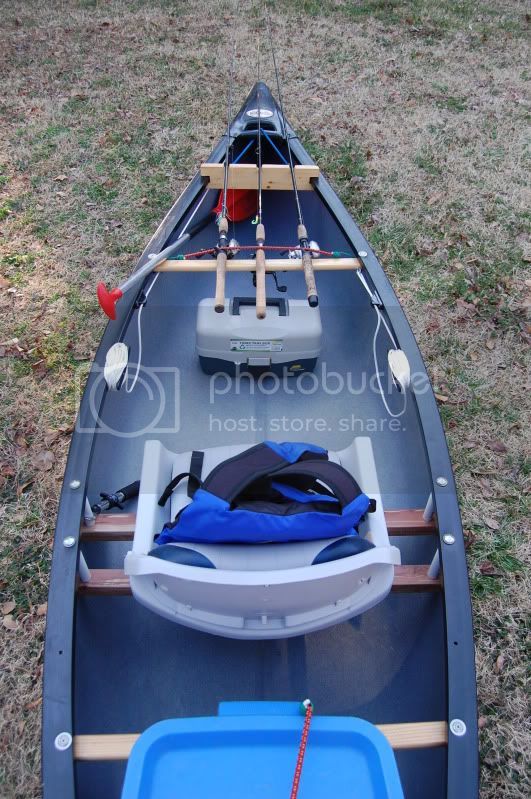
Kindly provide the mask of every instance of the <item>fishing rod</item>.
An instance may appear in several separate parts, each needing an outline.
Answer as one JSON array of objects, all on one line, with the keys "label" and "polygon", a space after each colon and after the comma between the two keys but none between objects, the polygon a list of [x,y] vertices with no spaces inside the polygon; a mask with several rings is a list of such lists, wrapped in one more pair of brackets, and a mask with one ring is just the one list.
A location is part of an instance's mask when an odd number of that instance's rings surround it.
[{"label": "fishing rod", "polygon": [[266,291],[265,287],[266,263],[264,247],[265,239],[265,228],[262,221],[262,150],[261,127],[261,98],[260,75],[260,40],[258,36],[258,74],[257,103],[258,133],[258,208],[256,232],[256,244],[257,244],[255,268],[256,292],[256,315],[258,319],[264,319],[266,315]]},{"label": "fishing rod", "polygon": [[227,109],[226,147],[225,151],[224,174],[221,211],[218,220],[218,237],[216,262],[215,312],[222,313],[225,309],[225,291],[227,256],[228,234],[229,227],[227,199],[229,175],[229,166],[231,138],[232,100],[236,44],[234,39],[229,78]]},{"label": "fishing rod", "polygon": [[291,150],[287,133],[279,74],[273,44],[272,28],[268,1],[265,0],[265,6],[270,47],[276,80],[281,116],[282,133],[287,146],[290,171],[298,218],[297,235],[301,250],[302,262],[307,290],[308,303],[312,307],[318,306],[318,297],[312,260],[309,248],[309,242],[307,230],[305,226],[302,212]]}]

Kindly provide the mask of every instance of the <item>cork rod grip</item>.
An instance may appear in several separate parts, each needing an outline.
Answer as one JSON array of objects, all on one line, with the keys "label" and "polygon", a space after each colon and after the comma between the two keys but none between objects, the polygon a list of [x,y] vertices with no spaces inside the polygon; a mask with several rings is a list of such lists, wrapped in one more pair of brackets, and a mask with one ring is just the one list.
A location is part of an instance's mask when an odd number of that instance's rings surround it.
[{"label": "cork rod grip", "polygon": [[318,304],[318,297],[312,260],[310,253],[306,251],[302,253],[302,263],[307,290],[308,303],[312,307],[316,307]]},{"label": "cork rod grip", "polygon": [[256,264],[255,268],[256,280],[256,315],[258,319],[264,319],[266,316],[266,290],[265,286],[266,268],[266,264],[265,253],[263,249],[259,248],[256,252]]},{"label": "cork rod grip", "polygon": [[226,273],[227,253],[224,251],[219,251],[216,260],[216,280],[215,303],[215,311],[219,313],[223,312],[225,308],[225,281]]}]

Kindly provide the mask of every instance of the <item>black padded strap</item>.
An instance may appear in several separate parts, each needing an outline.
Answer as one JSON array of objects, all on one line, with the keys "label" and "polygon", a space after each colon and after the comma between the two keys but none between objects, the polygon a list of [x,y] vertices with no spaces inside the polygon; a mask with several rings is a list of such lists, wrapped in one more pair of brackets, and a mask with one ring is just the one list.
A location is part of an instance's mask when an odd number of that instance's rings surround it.
[{"label": "black padded strap", "polygon": [[288,463],[268,446],[264,444],[259,444],[231,458],[226,460],[213,469],[205,480],[203,486],[207,490],[213,494],[227,501],[231,502],[250,484],[263,477],[275,472]]},{"label": "black padded strap", "polygon": [[360,488],[350,473],[340,465],[330,461],[319,460],[315,461],[306,460],[289,465],[275,472],[274,480],[285,480],[289,484],[292,477],[308,476],[325,484],[333,493],[343,508],[362,493]]},{"label": "black padded strap", "polygon": [[201,482],[201,478],[204,459],[204,451],[192,451],[190,465],[190,474],[191,476],[188,482],[188,486],[187,493],[189,497],[193,497],[194,494]]},{"label": "black padded strap", "polygon": [[196,476],[190,472],[182,472],[172,479],[168,485],[167,485],[158,501],[159,506],[163,507],[174,490],[177,486],[185,477],[189,477],[189,483],[193,481],[196,483],[194,491],[201,486],[201,482]]}]

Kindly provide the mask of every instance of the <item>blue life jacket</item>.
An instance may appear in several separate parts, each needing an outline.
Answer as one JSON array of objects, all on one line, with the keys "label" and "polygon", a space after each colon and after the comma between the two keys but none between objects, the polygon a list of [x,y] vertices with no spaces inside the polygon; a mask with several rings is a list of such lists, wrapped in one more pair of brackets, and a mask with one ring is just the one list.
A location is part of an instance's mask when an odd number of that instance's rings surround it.
[{"label": "blue life jacket", "polygon": [[[179,512],[175,520],[166,524],[157,539],[157,544],[176,542],[215,543],[257,543],[298,541],[333,538],[357,533],[357,526],[366,513],[374,508],[349,472],[341,466],[328,460],[328,451],[311,444],[266,441],[218,464],[202,483],[192,471],[177,475],[166,488],[158,503],[163,506],[179,482],[189,476],[189,493],[193,500]],[[190,491],[190,483],[195,484],[195,491]],[[194,453],[195,459],[202,453]]]}]

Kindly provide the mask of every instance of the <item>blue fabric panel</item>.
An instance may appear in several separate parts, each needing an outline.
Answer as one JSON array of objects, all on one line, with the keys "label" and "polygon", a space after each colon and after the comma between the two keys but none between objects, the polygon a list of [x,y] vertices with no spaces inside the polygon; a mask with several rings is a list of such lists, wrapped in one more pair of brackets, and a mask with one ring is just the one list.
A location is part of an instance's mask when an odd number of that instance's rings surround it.
[{"label": "blue fabric panel", "polygon": [[272,487],[288,499],[304,503],[308,503],[318,501],[337,503],[339,502],[335,497],[328,495],[313,493],[307,493],[287,484],[276,482],[272,482]]},{"label": "blue fabric panel", "polygon": [[283,458],[289,463],[294,463],[300,458],[303,453],[307,451],[320,454],[326,454],[327,450],[316,445],[300,442],[281,442],[265,441],[264,443],[276,452],[279,456]]},{"label": "blue fabric panel", "polygon": [[261,513],[240,509],[230,510],[230,504],[202,489],[195,493],[194,501],[181,512],[178,522],[173,528],[164,528],[157,542],[164,543],[170,541],[224,543],[257,543],[312,540],[352,534],[369,507],[369,498],[362,493],[344,508],[342,514],[321,513],[313,511],[285,516]]}]

